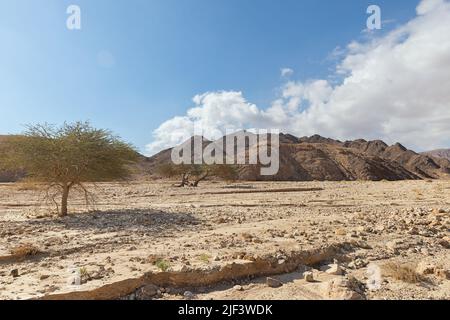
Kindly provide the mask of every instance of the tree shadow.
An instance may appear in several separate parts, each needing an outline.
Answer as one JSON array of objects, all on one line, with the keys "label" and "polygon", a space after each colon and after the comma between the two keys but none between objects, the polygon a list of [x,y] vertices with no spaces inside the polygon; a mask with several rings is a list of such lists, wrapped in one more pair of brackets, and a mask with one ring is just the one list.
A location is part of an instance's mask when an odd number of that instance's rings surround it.
[{"label": "tree shadow", "polygon": [[[19,226],[48,231],[71,230],[84,232],[88,231],[97,232],[118,232],[123,231],[150,234],[154,232],[160,235],[164,234],[166,231],[175,230],[183,231],[192,229],[196,226],[200,225],[200,220],[187,213],[173,213],[148,209],[127,209],[125,210],[95,211],[87,213],[73,214],[67,216],[63,218],[52,218],[36,219],[19,222],[11,222],[11,227]],[[4,226],[8,228],[8,224]]]}]

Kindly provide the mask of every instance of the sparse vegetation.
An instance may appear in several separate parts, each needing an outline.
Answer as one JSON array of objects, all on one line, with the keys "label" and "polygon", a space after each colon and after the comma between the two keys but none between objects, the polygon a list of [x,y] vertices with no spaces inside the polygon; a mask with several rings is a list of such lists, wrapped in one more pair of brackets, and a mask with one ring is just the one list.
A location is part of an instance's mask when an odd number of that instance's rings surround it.
[{"label": "sparse vegetation", "polygon": [[24,244],[15,247],[10,250],[11,255],[12,255],[16,258],[23,259],[34,256],[40,253],[40,251],[38,248],[31,244]]},{"label": "sparse vegetation", "polygon": [[202,254],[199,256],[199,260],[204,263],[209,264],[211,259],[213,258],[208,254]]},{"label": "sparse vegetation", "polygon": [[399,263],[395,263],[391,262],[384,265],[382,269],[384,276],[391,277],[397,280],[405,282],[415,284],[413,283],[418,283],[424,281],[423,277],[417,273],[413,267],[408,265],[403,265]]},{"label": "sparse vegetation", "polygon": [[[106,130],[93,128],[89,123],[78,122],[73,124],[65,124],[59,128],[46,124],[42,125],[28,126],[28,130],[22,135],[11,137],[3,147],[7,150],[2,160],[2,166],[14,170],[24,170],[29,181],[38,182],[46,186],[46,198],[51,200],[55,205],[60,216],[65,216],[68,212],[68,201],[70,190],[79,189],[84,195],[87,203],[92,198],[90,193],[87,189],[85,183],[125,179],[129,174],[129,164],[137,160],[137,152],[129,145],[123,142]],[[54,199],[60,197],[59,203]]]},{"label": "sparse vegetation", "polygon": [[155,262],[155,266],[159,268],[161,271],[166,272],[170,269],[170,262],[167,261],[162,259],[160,259]]},{"label": "sparse vegetation", "polygon": [[86,267],[81,267],[79,270],[80,277],[81,283],[86,283],[91,278],[90,274],[87,269]]},{"label": "sparse vegetation", "polygon": [[184,165],[164,164],[159,167],[157,171],[162,176],[167,178],[180,177],[181,181],[178,187],[184,187],[188,186],[193,187],[198,187],[201,182],[211,177],[215,177],[229,181],[233,181],[237,179],[237,172],[235,167],[231,165]]}]

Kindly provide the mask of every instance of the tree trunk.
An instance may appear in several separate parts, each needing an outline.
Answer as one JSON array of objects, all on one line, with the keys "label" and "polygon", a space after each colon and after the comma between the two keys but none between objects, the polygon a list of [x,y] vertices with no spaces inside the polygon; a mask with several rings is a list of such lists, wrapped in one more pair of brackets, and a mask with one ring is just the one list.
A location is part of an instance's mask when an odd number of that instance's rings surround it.
[{"label": "tree trunk", "polygon": [[189,176],[187,174],[183,174],[181,184],[178,186],[181,188],[186,186],[189,182],[188,179],[189,181]]},{"label": "tree trunk", "polygon": [[59,214],[61,218],[62,217],[67,216],[68,212],[68,201],[69,191],[70,189],[69,185],[64,185],[63,188],[62,194],[61,209]]},{"label": "tree trunk", "polygon": [[205,175],[199,178],[193,183],[193,187],[198,187],[199,183],[204,180],[209,176],[209,172],[208,171]]}]

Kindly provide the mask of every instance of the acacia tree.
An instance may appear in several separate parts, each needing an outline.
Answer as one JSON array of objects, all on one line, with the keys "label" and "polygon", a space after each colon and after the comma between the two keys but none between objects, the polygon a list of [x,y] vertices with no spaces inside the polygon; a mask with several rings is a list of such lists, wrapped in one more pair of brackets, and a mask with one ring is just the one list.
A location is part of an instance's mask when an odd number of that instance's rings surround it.
[{"label": "acacia tree", "polygon": [[22,135],[13,137],[7,141],[7,149],[4,166],[15,169],[20,169],[26,171],[26,178],[46,185],[48,190],[52,188],[56,189],[61,198],[58,210],[60,216],[66,216],[68,212],[68,201],[70,191],[74,188],[81,188],[87,197],[88,191],[85,183],[119,180],[127,178],[130,173],[130,164],[138,160],[138,155],[132,146],[122,141],[107,130],[95,129],[87,122],[77,122],[72,124],[65,124],[60,127],[56,127],[48,124],[28,126],[28,130]]},{"label": "acacia tree", "polygon": [[157,169],[157,173],[158,173],[162,176],[168,178],[180,177],[181,181],[178,187],[184,187],[188,185],[189,185],[189,180],[191,172],[191,166],[187,165],[183,165],[166,164],[159,166]]},{"label": "acacia tree", "polygon": [[164,177],[168,178],[179,177],[181,178],[181,183],[177,186],[182,187],[189,186],[194,187],[198,187],[199,183],[211,177],[215,177],[226,180],[232,181],[237,179],[237,172],[235,167],[231,165],[208,165],[204,164],[198,165],[188,165],[184,164],[180,165],[171,164],[164,164],[157,169],[158,173]]}]

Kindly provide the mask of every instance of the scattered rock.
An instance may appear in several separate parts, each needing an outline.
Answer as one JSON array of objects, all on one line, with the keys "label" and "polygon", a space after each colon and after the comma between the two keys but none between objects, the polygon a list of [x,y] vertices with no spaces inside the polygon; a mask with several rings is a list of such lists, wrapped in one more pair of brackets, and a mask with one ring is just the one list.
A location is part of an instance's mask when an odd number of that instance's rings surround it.
[{"label": "scattered rock", "polygon": [[424,275],[429,275],[434,274],[436,267],[434,264],[427,262],[421,261],[416,268],[416,272],[419,274]]},{"label": "scattered rock", "polygon": [[446,280],[450,279],[450,270],[448,270],[431,262],[423,261],[417,265],[416,272],[421,275],[434,275],[440,278],[442,278]]},{"label": "scattered rock", "polygon": [[344,270],[342,268],[339,264],[335,263],[336,264],[332,264],[328,265],[326,270],[324,271],[328,274],[333,275],[342,275],[344,274]]},{"label": "scattered rock", "polygon": [[449,237],[445,237],[437,242],[443,247],[447,249],[450,249],[450,241],[447,239],[445,239]]},{"label": "scattered rock", "polygon": [[44,280],[48,279],[50,276],[48,275],[41,275],[40,278],[41,281]]},{"label": "scattered rock", "polygon": [[19,270],[17,269],[13,269],[10,273],[10,275],[14,278],[16,278],[20,276],[19,274]]},{"label": "scattered rock", "polygon": [[395,254],[399,254],[399,249],[400,249],[403,242],[402,240],[396,239],[397,240],[393,240],[386,243],[386,246],[389,251]]},{"label": "scattered rock", "polygon": [[98,272],[93,272],[91,275],[91,279],[94,280],[99,280],[105,277],[104,276],[102,273],[103,272],[96,271]]},{"label": "scattered rock", "polygon": [[337,278],[332,280],[321,285],[321,293],[325,299],[336,300],[362,300],[365,298],[361,294],[355,291],[352,284],[348,279],[344,278]]},{"label": "scattered rock", "polygon": [[195,299],[196,295],[195,297],[195,294],[189,291],[185,291],[183,295],[186,300],[191,300]]},{"label": "scattered rock", "polygon": [[303,276],[305,280],[305,281],[310,282],[315,282],[314,276],[312,272],[305,272],[304,274],[303,272]]},{"label": "scattered rock", "polygon": [[366,267],[368,264],[368,262],[362,259],[358,258],[349,263],[348,266],[351,269],[360,269]]},{"label": "scattered rock", "polygon": [[158,287],[154,285],[147,285],[139,289],[136,296],[137,296],[139,300],[148,300],[155,297],[158,293]]},{"label": "scattered rock", "polygon": [[280,281],[276,279],[268,277],[266,280],[267,287],[268,286],[272,288],[278,288],[284,285],[283,284],[281,281]]},{"label": "scattered rock", "polygon": [[438,268],[435,270],[435,274],[436,276],[445,280],[450,280],[450,270],[446,270],[442,268]]},{"label": "scattered rock", "polygon": [[187,263],[181,267],[180,272],[186,273],[191,271],[191,269],[188,265],[188,263]]},{"label": "scattered rock", "polygon": [[234,290],[239,291],[243,291],[244,289],[241,285],[237,285],[233,287]]}]

